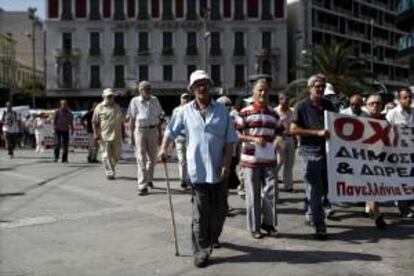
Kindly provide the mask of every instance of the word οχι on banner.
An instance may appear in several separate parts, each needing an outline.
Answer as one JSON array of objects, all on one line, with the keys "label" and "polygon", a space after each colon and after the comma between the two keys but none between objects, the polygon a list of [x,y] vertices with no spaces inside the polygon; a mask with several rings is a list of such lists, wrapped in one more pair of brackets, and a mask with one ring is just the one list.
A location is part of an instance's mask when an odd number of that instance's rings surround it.
[{"label": "word \u03bf\u03c7\u03b9 on banner", "polygon": [[325,111],[325,126],[330,132],[330,137],[326,143],[329,190],[328,197],[333,202],[389,201],[414,199],[414,126],[394,126],[385,121],[367,118],[344,115]]}]

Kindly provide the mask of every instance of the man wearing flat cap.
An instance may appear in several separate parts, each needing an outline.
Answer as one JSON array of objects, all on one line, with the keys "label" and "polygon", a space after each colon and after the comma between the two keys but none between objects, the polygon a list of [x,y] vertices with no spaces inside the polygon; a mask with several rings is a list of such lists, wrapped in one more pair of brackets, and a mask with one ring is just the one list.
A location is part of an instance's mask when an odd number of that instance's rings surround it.
[{"label": "man wearing flat cap", "polygon": [[207,73],[201,70],[196,70],[191,74],[188,89],[194,93],[195,99],[184,106],[170,122],[167,127],[159,154],[160,160],[166,161],[168,147],[173,140],[184,131],[187,141],[187,165],[189,177],[192,187],[192,244],[194,256],[194,266],[203,267],[207,266],[212,249],[220,246],[218,239],[221,233],[227,211],[227,189],[226,180],[229,176],[232,157],[232,146],[238,141],[238,137],[229,114],[226,108],[212,99],[210,95],[211,80]]},{"label": "man wearing flat cap", "polygon": [[110,88],[104,90],[102,95],[103,101],[95,107],[92,119],[93,130],[95,139],[100,143],[102,162],[107,179],[111,180],[115,179],[115,167],[117,163],[121,158],[122,150],[122,114],[119,107],[115,102],[116,93]]},{"label": "man wearing flat cap", "polygon": [[135,151],[137,163],[138,195],[144,195],[148,194],[148,187],[153,188],[153,180],[154,168],[157,160],[157,156],[161,125],[164,116],[164,112],[157,98],[152,95],[152,90],[150,82],[146,81],[140,81],[138,87],[139,95],[133,98],[130,103],[128,108],[129,112],[131,136],[132,137],[131,142],[135,147]]}]

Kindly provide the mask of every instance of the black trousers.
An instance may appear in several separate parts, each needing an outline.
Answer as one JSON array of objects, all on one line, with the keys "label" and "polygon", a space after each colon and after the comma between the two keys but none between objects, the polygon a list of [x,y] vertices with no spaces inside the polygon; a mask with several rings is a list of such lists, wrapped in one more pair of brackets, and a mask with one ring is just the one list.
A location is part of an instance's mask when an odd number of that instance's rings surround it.
[{"label": "black trousers", "polygon": [[69,136],[69,131],[61,131],[57,130],[55,131],[54,148],[54,154],[55,160],[59,159],[60,148],[62,147],[62,162],[67,162],[68,160],[68,156]]},{"label": "black trousers", "polygon": [[213,184],[208,183],[198,184],[192,184],[192,246],[194,255],[202,253],[209,255],[212,250],[212,243],[217,241],[222,231],[228,208],[227,198],[228,194],[227,179],[219,183]]}]

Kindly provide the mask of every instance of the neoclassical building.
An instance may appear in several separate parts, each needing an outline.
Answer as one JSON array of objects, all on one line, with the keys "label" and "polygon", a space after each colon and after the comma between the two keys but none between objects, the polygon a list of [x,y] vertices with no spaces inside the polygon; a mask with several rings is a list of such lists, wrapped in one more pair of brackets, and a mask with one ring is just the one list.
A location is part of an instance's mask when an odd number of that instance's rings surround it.
[{"label": "neoclassical building", "polygon": [[114,87],[124,92],[137,80],[151,80],[158,95],[176,95],[187,86],[189,74],[196,69],[207,69],[214,81],[215,91],[220,93],[243,96],[249,93],[247,85],[247,77],[254,73],[267,73],[273,76],[275,89],[285,87],[287,83],[287,39],[286,0],[46,0],[47,16],[45,23],[47,36],[46,49],[47,90],[49,97],[73,97],[78,98],[100,96],[103,87]]}]

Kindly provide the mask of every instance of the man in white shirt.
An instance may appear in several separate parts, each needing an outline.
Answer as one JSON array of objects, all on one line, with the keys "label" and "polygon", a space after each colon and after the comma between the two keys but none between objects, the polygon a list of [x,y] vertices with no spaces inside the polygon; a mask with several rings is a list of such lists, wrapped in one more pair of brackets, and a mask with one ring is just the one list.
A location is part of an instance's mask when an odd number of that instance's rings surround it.
[{"label": "man in white shirt", "polygon": [[[411,107],[412,99],[412,91],[408,88],[402,88],[398,93],[398,102],[399,102],[398,106],[389,111],[386,115],[387,121],[394,125],[404,125],[414,127],[414,108]],[[410,210],[409,205],[409,201],[397,201],[396,204],[400,212],[401,216],[408,218],[414,218],[414,212]]]},{"label": "man in white shirt", "polygon": [[6,110],[2,112],[2,116],[1,118],[3,126],[3,130],[6,140],[8,152],[9,157],[12,158],[14,157],[14,150],[17,144],[17,140],[20,127],[20,119],[17,113],[13,110],[11,102],[6,102]]},{"label": "man in white shirt", "polygon": [[341,114],[349,115],[354,116],[367,117],[367,113],[362,109],[363,105],[363,100],[360,94],[355,94],[353,95],[352,95],[349,101],[349,107],[340,111]]},{"label": "man in white shirt", "polygon": [[135,149],[138,171],[138,195],[144,195],[148,194],[148,187],[153,188],[153,179],[154,169],[157,159],[158,147],[161,136],[160,127],[164,116],[164,112],[158,100],[155,96],[151,95],[152,91],[150,82],[146,81],[141,81],[138,86],[139,96],[134,97],[131,101],[128,108],[129,112],[131,135],[135,139],[131,139],[131,143],[135,145]]}]

